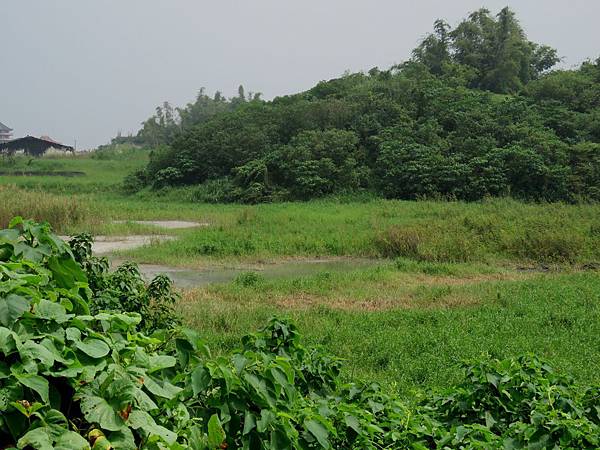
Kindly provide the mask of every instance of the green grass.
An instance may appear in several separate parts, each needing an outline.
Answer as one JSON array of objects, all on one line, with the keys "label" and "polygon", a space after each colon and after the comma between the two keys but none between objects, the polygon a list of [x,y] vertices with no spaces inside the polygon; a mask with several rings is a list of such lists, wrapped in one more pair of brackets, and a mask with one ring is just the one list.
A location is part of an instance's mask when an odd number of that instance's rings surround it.
[{"label": "green grass", "polygon": [[600,261],[600,205],[526,204],[504,198],[478,203],[427,201],[419,202],[380,200],[344,203],[328,200],[299,203],[287,203],[250,206],[232,205],[207,205],[130,201],[118,201],[106,207],[117,209],[117,217],[146,218],[179,218],[211,223],[209,227],[180,232],[181,239],[130,252],[127,256],[146,262],[193,266],[201,261],[226,259],[249,260],[326,256],[405,257],[421,261],[440,262],[465,262],[537,264],[576,264]]},{"label": "green grass", "polygon": [[[110,159],[98,159],[97,154],[79,154],[51,155],[40,158],[32,158],[23,156],[7,157],[0,158],[0,171],[8,174],[0,176],[0,184],[14,185],[31,190],[41,190],[45,192],[68,194],[94,193],[105,194],[110,191],[118,191],[124,178],[135,170],[144,166],[148,159],[148,152],[140,149],[125,149],[122,154],[111,155]],[[84,175],[72,176],[62,176],[48,175],[53,172],[80,172]],[[10,175],[10,173],[21,173],[23,172],[31,173],[31,175]],[[42,175],[35,175],[36,171]]]},{"label": "green grass", "polygon": [[[371,269],[350,276],[316,277],[292,281],[262,282],[252,287],[237,283],[187,293],[179,308],[187,324],[199,330],[213,348],[225,352],[238,345],[240,336],[258,327],[272,314],[284,315],[295,321],[310,343],[321,344],[346,361],[344,376],[375,381],[407,395],[423,388],[440,388],[449,386],[460,379],[460,361],[483,357],[503,358],[531,352],[548,360],[560,370],[573,375],[581,383],[600,383],[600,362],[597,337],[600,332],[600,278],[597,273],[541,274],[519,280],[491,281],[465,280],[457,287],[448,278],[429,285],[415,283],[401,292],[402,280],[407,279],[407,273],[387,267],[378,274]],[[386,297],[385,309],[360,309],[367,292],[375,298]],[[335,300],[342,292],[346,304],[340,305]],[[273,300],[288,297],[285,305]],[[314,301],[307,305],[305,300],[311,295]]]}]

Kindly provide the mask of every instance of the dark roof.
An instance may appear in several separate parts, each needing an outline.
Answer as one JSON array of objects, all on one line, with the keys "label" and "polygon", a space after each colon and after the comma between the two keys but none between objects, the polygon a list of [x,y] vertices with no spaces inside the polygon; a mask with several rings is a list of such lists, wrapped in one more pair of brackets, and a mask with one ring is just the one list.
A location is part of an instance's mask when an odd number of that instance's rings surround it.
[{"label": "dark roof", "polygon": [[0,123],[0,132],[8,132],[13,131],[13,130],[5,125],[1,122]]},{"label": "dark roof", "polygon": [[30,154],[43,154],[50,148],[59,149],[69,151],[74,151],[73,147],[61,144],[51,140],[30,136],[27,137],[16,139],[0,144],[0,150],[7,150],[10,152],[23,149]]}]

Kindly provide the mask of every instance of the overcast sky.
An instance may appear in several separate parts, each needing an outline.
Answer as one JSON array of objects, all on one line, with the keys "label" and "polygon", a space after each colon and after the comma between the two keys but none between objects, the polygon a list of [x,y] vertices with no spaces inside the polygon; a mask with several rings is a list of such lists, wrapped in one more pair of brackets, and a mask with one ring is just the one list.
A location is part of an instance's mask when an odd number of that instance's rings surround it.
[{"label": "overcast sky", "polygon": [[15,129],[16,136],[45,134],[71,145],[76,138],[78,148],[89,148],[106,142],[119,131],[125,134],[138,131],[140,122],[152,114],[156,105],[166,100],[177,106],[191,101],[200,87],[205,87],[209,93],[219,90],[231,97],[242,83],[247,91],[262,92],[265,98],[307,89],[320,80],[334,78],[346,71],[367,70],[375,66],[384,68],[407,59],[418,42],[431,28],[435,18],[443,18],[454,25],[469,12],[483,6],[495,12],[508,4],[516,11],[531,40],[551,45],[558,49],[566,67],[571,67],[586,59],[600,57],[600,1],[596,0],[409,0],[74,0],[0,0],[0,121]]}]

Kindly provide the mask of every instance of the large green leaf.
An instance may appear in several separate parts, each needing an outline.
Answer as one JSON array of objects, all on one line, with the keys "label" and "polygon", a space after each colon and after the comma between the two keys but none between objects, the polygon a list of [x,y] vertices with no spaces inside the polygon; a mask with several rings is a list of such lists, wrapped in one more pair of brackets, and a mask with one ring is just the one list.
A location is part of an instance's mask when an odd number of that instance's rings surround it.
[{"label": "large green leaf", "polygon": [[16,320],[22,316],[24,312],[28,311],[30,308],[30,301],[23,297],[15,294],[9,294],[8,296],[0,298],[0,324],[7,327],[11,327],[15,324]]},{"label": "large green leaf", "polygon": [[149,357],[149,368],[148,372],[151,373],[166,368],[174,367],[177,361],[175,357],[170,356],[166,355],[157,355]]},{"label": "large green leaf", "polygon": [[44,366],[48,368],[54,364],[55,360],[55,356],[52,352],[42,345],[37,343],[32,340],[27,341],[19,347],[19,353],[24,360],[33,359],[37,360]]},{"label": "large green leaf", "polygon": [[157,435],[164,439],[168,444],[172,444],[176,441],[177,435],[173,432],[160,425],[156,424],[155,420],[145,411],[135,410],[130,413],[128,420],[131,427],[137,430],[141,429],[142,430],[150,435]]},{"label": "large green leaf", "polygon": [[305,429],[311,433],[323,448],[328,449],[330,448],[330,444],[328,438],[329,433],[327,429],[320,423],[314,420],[306,420],[304,423]]},{"label": "large green leaf", "polygon": [[53,440],[47,427],[41,427],[32,430],[28,432],[22,437],[21,437],[17,443],[17,447],[20,449],[24,449],[28,447],[31,447],[37,450],[54,450]]},{"label": "large green leaf", "polygon": [[9,329],[4,327],[0,327],[0,350],[5,356],[11,353],[16,349],[17,339],[16,335]]},{"label": "large green leaf", "polygon": [[113,449],[124,450],[136,450],[137,448],[133,434],[129,428],[124,428],[118,431],[108,433],[107,437]]},{"label": "large green leaf", "polygon": [[194,395],[197,395],[202,392],[206,390],[209,386],[211,381],[211,377],[209,371],[205,368],[200,365],[195,368],[191,375],[191,379]]},{"label": "large green leaf", "polygon": [[39,394],[41,398],[45,403],[49,403],[49,387],[48,380],[39,375],[29,374],[25,374],[13,373],[13,375],[17,380],[21,384],[33,390]]},{"label": "large green leaf", "polygon": [[103,340],[91,338],[87,338],[82,341],[76,342],[75,344],[77,348],[89,356],[93,358],[101,358],[107,355],[110,351],[110,347]]},{"label": "large green leaf", "polygon": [[218,416],[219,415],[213,414],[209,420],[208,425],[208,442],[211,449],[219,448],[226,438],[225,430],[224,431]]},{"label": "large green leaf", "polygon": [[148,375],[144,380],[144,384],[149,391],[154,395],[168,399],[173,399],[182,389],[172,384],[167,381],[159,382]]},{"label": "large green leaf", "polygon": [[69,320],[73,316],[68,314],[67,315],[65,308],[61,304],[43,299],[41,299],[38,304],[35,305],[34,312],[37,317],[50,320],[53,320],[59,323],[63,323]]},{"label": "large green leaf", "polygon": [[52,271],[54,279],[58,286],[67,289],[74,287],[77,282],[87,282],[87,277],[79,265],[74,259],[67,255],[64,255],[59,257],[55,256],[48,259],[48,268]]},{"label": "large green leaf", "polygon": [[111,431],[117,431],[122,429],[125,424],[123,420],[114,409],[104,398],[90,395],[84,395],[80,401],[80,408],[86,419],[89,423],[94,423],[99,424],[101,428]]},{"label": "large green leaf", "polygon": [[54,449],[59,450],[86,450],[90,448],[89,443],[80,435],[74,432],[70,431],[66,431],[59,436],[56,440]]}]

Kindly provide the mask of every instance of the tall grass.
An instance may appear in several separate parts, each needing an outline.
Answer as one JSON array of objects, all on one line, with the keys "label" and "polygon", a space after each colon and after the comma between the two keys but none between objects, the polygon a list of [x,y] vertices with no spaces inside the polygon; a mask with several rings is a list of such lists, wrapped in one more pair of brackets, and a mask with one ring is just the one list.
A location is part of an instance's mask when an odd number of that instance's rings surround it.
[{"label": "tall grass", "polygon": [[548,264],[567,264],[600,260],[600,235],[595,232],[600,216],[600,207],[596,205],[526,204],[511,200],[493,200],[485,202],[445,208],[442,214],[426,214],[421,220],[408,224],[395,224],[387,227],[376,235],[373,243],[382,255],[388,257],[407,257],[422,261],[443,262],[461,262],[503,259],[525,261]]},{"label": "tall grass", "polygon": [[512,262],[542,264],[575,264],[600,261],[600,205],[530,204],[504,199],[473,203],[433,201],[410,202],[406,201],[375,200],[367,202],[337,202],[333,200],[248,206],[236,205],[207,205],[133,201],[121,202],[117,215],[127,215],[131,218],[144,218],[152,215],[163,218],[178,218],[208,222],[211,226],[182,232],[181,239],[136,251],[130,254],[148,261],[170,264],[193,264],[203,259],[254,259],[290,257],[349,256],[372,257],[402,257],[431,262]]},{"label": "tall grass", "polygon": [[64,232],[82,225],[100,221],[100,218],[96,216],[89,203],[73,196],[61,196],[39,191],[26,191],[13,186],[0,186],[0,228],[5,228],[13,217],[18,216],[39,221],[48,221],[57,232]]}]

